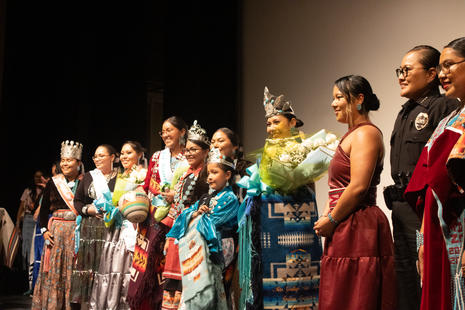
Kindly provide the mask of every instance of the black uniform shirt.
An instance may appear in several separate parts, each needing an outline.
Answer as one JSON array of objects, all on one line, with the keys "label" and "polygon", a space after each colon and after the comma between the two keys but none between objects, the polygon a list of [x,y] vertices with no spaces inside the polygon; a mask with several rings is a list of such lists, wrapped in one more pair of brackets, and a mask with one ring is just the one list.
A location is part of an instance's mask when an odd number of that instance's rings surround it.
[{"label": "black uniform shirt", "polygon": [[459,107],[460,103],[457,99],[450,99],[439,93],[439,90],[431,90],[416,101],[412,100],[407,101],[403,106],[397,117],[391,137],[390,141],[391,151],[391,176],[396,184],[401,184],[397,174],[403,172],[404,176],[410,171],[410,177],[413,172],[417,162],[426,143],[441,120]]}]

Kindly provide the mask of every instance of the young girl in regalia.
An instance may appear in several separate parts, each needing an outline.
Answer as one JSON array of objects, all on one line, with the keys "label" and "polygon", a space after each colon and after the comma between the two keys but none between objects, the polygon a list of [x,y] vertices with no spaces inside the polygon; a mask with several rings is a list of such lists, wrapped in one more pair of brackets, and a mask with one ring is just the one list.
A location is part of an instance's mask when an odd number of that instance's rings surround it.
[{"label": "young girl in regalia", "polygon": [[183,292],[181,309],[197,310],[204,309],[227,310],[232,308],[231,301],[228,302],[224,289],[222,271],[232,260],[234,256],[234,248],[230,238],[233,228],[237,223],[238,201],[229,183],[234,181],[234,165],[232,159],[221,154],[216,148],[210,152],[208,159],[208,176],[207,180],[211,190],[210,194],[205,194],[191,207],[183,212],[177,219],[167,237],[176,239],[179,243],[179,260],[181,265]]}]

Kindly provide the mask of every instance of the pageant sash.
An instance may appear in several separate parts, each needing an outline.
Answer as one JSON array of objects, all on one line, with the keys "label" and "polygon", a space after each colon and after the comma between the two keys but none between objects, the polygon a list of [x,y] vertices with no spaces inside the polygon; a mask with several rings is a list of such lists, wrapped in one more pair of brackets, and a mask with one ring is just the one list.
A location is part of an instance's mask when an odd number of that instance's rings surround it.
[{"label": "pageant sash", "polygon": [[93,169],[95,170],[90,171],[90,173],[93,179],[94,187],[96,194],[96,198],[99,199],[103,196],[103,192],[106,191],[110,191],[107,183],[106,179],[101,171],[97,169]]},{"label": "pageant sash", "polygon": [[170,184],[173,178],[174,173],[171,169],[171,152],[169,148],[165,148],[160,154],[159,165],[159,172],[161,183],[162,184],[168,183]]},{"label": "pageant sash", "polygon": [[[51,178],[55,184],[60,195],[68,207],[74,212],[76,216],[80,215],[74,207],[74,195],[73,193],[67,184],[64,175],[60,174],[59,174]],[[78,184],[74,185],[77,186]]]}]

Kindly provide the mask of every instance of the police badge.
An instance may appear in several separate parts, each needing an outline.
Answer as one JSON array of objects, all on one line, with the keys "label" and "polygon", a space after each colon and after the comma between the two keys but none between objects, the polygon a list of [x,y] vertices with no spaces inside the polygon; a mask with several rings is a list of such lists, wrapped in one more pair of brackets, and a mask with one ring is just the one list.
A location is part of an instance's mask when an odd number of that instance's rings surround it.
[{"label": "police badge", "polygon": [[415,128],[418,130],[422,130],[428,123],[429,118],[427,113],[423,113],[423,112],[419,114],[418,115],[415,120]]}]

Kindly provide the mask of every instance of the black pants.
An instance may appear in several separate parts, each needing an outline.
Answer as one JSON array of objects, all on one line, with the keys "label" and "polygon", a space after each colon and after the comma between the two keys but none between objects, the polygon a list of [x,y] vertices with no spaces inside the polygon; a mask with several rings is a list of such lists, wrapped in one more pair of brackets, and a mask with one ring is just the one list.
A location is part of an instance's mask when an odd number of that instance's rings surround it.
[{"label": "black pants", "polygon": [[420,230],[421,226],[421,222],[410,206],[405,202],[393,202],[392,207],[392,219],[394,240],[395,260],[397,291],[397,309],[402,310],[415,310],[420,309],[421,301],[421,294],[420,277],[417,272],[416,263],[418,256],[416,248],[416,230]]}]

